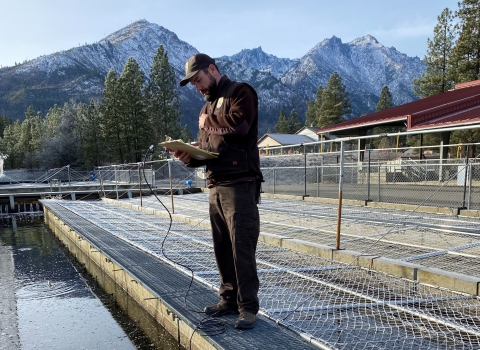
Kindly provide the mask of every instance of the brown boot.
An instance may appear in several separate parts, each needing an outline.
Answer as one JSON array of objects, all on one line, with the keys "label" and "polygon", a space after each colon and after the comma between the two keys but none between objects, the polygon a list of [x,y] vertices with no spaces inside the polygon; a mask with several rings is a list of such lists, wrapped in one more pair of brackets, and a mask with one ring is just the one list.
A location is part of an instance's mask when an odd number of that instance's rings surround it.
[{"label": "brown boot", "polygon": [[236,309],[223,302],[220,302],[217,304],[205,307],[204,311],[206,315],[214,317],[219,317],[230,314],[237,314],[239,313],[238,309]]},{"label": "brown boot", "polygon": [[254,328],[255,320],[256,322],[256,315],[252,313],[244,311],[240,313],[240,315],[236,321],[234,325],[235,328],[240,329],[250,329]]}]

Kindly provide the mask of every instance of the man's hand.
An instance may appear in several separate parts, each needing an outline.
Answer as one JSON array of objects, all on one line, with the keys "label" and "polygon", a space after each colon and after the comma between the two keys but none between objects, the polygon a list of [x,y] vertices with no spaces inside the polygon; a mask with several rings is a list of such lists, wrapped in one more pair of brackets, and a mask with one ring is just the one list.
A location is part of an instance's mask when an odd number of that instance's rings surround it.
[{"label": "man's hand", "polygon": [[180,151],[176,150],[176,151],[166,148],[171,154],[172,152],[174,156],[185,164],[189,163],[191,159],[191,158],[189,154],[183,151]]},{"label": "man's hand", "polygon": [[208,114],[201,114],[199,118],[199,129],[202,130],[204,129],[205,124],[205,120],[208,116]]}]

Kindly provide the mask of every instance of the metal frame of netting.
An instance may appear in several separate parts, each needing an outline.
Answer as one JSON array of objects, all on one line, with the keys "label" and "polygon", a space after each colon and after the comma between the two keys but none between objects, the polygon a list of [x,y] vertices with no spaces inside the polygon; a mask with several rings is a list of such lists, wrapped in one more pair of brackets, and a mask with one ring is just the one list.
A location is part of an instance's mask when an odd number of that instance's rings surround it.
[{"label": "metal frame of netting", "polygon": [[157,189],[202,187],[206,184],[202,178],[203,168],[198,169],[185,167],[182,162],[173,159],[164,160],[125,164],[97,167],[96,172],[101,183],[101,185],[106,184],[117,184],[129,185],[131,189],[150,189],[148,188]]}]

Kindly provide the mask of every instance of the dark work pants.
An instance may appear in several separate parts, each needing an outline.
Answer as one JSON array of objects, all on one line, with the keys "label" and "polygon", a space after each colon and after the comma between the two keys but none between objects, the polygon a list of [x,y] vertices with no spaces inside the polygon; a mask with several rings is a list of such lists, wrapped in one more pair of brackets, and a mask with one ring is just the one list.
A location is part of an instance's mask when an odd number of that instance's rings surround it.
[{"label": "dark work pants", "polygon": [[259,283],[257,273],[255,255],[260,226],[257,204],[259,193],[259,189],[256,181],[247,181],[221,186],[217,186],[210,189],[210,196],[209,203],[213,242],[215,255],[220,276],[220,294],[222,301],[241,311],[246,311],[256,314],[259,309],[258,295]]}]

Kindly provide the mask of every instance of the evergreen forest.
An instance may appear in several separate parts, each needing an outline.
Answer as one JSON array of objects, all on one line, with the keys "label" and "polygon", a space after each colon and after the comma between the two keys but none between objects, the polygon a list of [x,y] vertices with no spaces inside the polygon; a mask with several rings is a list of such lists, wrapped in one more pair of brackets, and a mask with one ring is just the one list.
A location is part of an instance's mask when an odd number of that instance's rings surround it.
[{"label": "evergreen forest", "polygon": [[[193,136],[187,125],[180,125],[181,105],[173,69],[168,61],[168,54],[161,45],[153,59],[148,80],[133,57],[127,61],[120,76],[112,69],[106,76],[101,99],[88,104],[70,101],[61,106],[53,105],[44,116],[30,106],[25,112],[25,118],[22,122],[12,120],[7,116],[0,115],[0,155],[5,155],[4,169],[26,168],[31,169],[47,169],[68,165],[80,169],[90,169],[99,165],[140,162],[148,148],[164,140],[166,135],[186,141],[194,141]],[[480,79],[480,0],[461,0],[456,10],[445,8],[439,16],[431,38],[427,39],[427,53],[423,60],[427,67],[424,73],[413,81],[415,93],[420,99],[451,90],[456,84]],[[333,72],[325,86],[318,86],[314,100],[308,101],[305,116],[299,116],[294,109],[289,112],[280,107],[278,121],[274,127],[276,133],[296,133],[303,125],[323,128],[343,121],[352,113],[348,94],[338,72]],[[455,143],[480,142],[480,129],[453,132],[450,142]],[[381,91],[376,110],[379,111],[393,107],[391,93],[386,85]],[[392,140],[376,139],[370,147],[391,147]],[[424,137],[424,145],[440,143],[436,133]],[[381,128],[376,128],[368,131],[375,134],[399,131]],[[403,145],[415,145],[418,137],[401,140]]]}]

